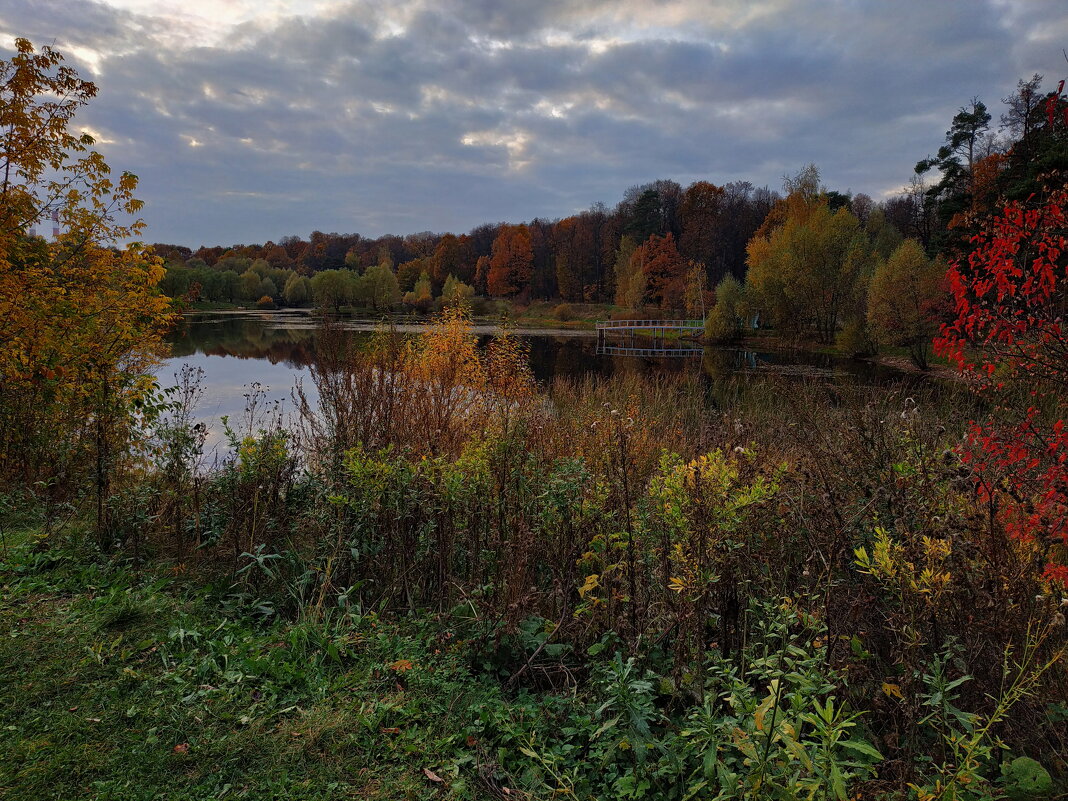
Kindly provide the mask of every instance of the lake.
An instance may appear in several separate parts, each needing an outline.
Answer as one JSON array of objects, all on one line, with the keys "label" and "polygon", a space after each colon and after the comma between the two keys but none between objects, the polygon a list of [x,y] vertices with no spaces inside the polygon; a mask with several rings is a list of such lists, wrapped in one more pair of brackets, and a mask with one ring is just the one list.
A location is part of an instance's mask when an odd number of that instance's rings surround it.
[{"label": "lake", "polygon": [[[240,311],[190,314],[169,338],[172,354],[156,372],[163,387],[175,384],[175,377],[185,366],[202,370],[203,394],[195,415],[210,429],[209,450],[222,443],[220,419],[225,415],[237,421],[244,413],[247,395],[257,386],[267,403],[278,403],[283,412],[293,409],[292,392],[316,358],[316,324],[309,314],[298,312]],[[547,383],[556,377],[610,376],[619,372],[664,373],[688,373],[713,383],[733,380],[762,381],[775,377],[843,384],[895,382],[908,379],[902,373],[873,364],[812,353],[751,350],[734,347],[700,347],[691,342],[657,342],[659,352],[652,356],[650,340],[611,339],[600,347],[596,332],[564,329],[518,329],[513,332],[528,343],[532,370],[539,383]],[[366,321],[346,321],[345,327],[355,339],[371,337],[377,324]],[[474,330],[484,344],[500,329],[490,325],[477,325]],[[417,333],[422,325],[397,325],[399,331]],[[305,379],[304,390],[314,389]],[[781,391],[781,383],[775,383],[775,391]]]}]

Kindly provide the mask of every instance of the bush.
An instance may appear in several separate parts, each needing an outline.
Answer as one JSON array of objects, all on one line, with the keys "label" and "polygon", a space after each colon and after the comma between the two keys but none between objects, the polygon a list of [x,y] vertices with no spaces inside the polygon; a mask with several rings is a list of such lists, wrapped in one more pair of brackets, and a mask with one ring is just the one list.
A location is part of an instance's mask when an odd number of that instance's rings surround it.
[{"label": "bush", "polygon": [[562,322],[573,320],[576,316],[574,309],[569,303],[562,303],[555,306],[551,313],[554,318]]},{"label": "bush", "polygon": [[257,308],[265,310],[273,310],[278,308],[275,302],[270,296],[264,295],[256,303]]},{"label": "bush", "polygon": [[856,358],[872,355],[878,351],[867,327],[862,320],[854,320],[846,323],[836,336],[835,344],[838,351],[847,357]]},{"label": "bush", "polygon": [[713,342],[724,343],[736,340],[741,335],[741,328],[739,316],[743,290],[741,284],[731,276],[726,276],[716,288],[716,303],[705,323],[705,336]]}]

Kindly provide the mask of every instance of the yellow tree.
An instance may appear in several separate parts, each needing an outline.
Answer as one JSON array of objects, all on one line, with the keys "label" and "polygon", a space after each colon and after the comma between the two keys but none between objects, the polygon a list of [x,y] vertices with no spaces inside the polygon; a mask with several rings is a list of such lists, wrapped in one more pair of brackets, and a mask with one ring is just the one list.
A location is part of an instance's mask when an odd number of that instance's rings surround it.
[{"label": "yellow tree", "polygon": [[[36,51],[28,40],[19,38],[13,58],[0,62],[0,325],[0,425],[6,433],[0,442],[0,478],[26,481],[87,463],[95,466],[99,517],[132,410],[152,386],[147,372],[171,321],[169,301],[157,288],[165,272],[161,261],[134,240],[144,223],[132,219],[142,204],[132,196],[138,179],[127,172],[115,178],[89,135],[72,131],[74,114],[96,94],[96,87],[78,76],[50,46]],[[52,243],[31,235],[32,228],[55,215],[63,232]]]},{"label": "yellow tree", "polygon": [[780,221],[776,227],[765,225],[750,242],[747,248],[749,270],[747,280],[761,309],[772,317],[776,326],[799,337],[812,329],[823,342],[832,342],[843,314],[856,292],[858,278],[869,268],[871,260],[870,248],[855,216],[845,209],[832,212],[824,198],[794,194],[779,206]]},{"label": "yellow tree", "polygon": [[940,259],[929,259],[918,242],[913,239],[906,239],[897,247],[888,260],[879,264],[871,280],[868,296],[868,321],[878,340],[888,344],[908,347],[912,360],[917,367],[926,369],[933,338],[938,331],[940,314],[948,307],[948,295],[943,285],[947,269]]}]

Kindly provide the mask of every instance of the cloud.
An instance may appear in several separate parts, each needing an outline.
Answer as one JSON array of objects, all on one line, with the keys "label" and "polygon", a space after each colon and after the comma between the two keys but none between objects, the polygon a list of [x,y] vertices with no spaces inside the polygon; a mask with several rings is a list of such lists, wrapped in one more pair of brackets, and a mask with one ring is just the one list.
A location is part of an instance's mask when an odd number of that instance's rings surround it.
[{"label": "cloud", "polygon": [[365,0],[284,2],[8,0],[0,10],[0,32],[55,44],[101,91],[78,121],[93,131],[112,167],[137,172],[151,239],[185,244],[255,242],[318,230],[365,233],[466,230],[482,222],[562,216],[601,200],[614,203],[630,185],[662,177],[779,185],[783,175],[815,161],[829,186],[878,195],[908,180],[913,163],[938,147],[955,110],[977,94],[994,109],[1020,78],[1039,70],[1052,81],[1066,71],[1058,44],[1068,32],[1068,9],[1051,2],[928,3],[917,0],[887,4],[785,0],[759,2],[526,0]]}]

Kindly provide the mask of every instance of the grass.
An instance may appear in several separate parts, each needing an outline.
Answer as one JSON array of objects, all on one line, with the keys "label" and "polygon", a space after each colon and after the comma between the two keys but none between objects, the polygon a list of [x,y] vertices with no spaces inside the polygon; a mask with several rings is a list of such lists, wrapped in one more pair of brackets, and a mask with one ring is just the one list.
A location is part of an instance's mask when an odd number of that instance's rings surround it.
[{"label": "grass", "polygon": [[[188,415],[158,429],[159,462],[109,497],[110,525],[100,534],[119,549],[105,556],[77,525],[75,494],[42,538],[44,506],[0,495],[4,545],[0,574],[0,664],[19,666],[0,675],[0,794],[20,798],[504,798],[624,799],[775,798],[904,798],[906,781],[927,789],[967,784],[976,801],[1004,798],[1003,747],[1048,764],[1063,786],[1063,621],[1055,627],[1055,597],[1035,572],[1036,552],[989,522],[953,447],[976,402],[955,387],[846,387],[782,382],[774,392],[736,384],[715,395],[700,381],[633,376],[555,382],[544,395],[532,381],[521,347],[505,336],[481,352],[464,315],[455,312],[412,343],[386,338],[367,351],[349,352],[337,328],[321,331],[314,406],[301,399],[301,426],[289,432],[255,416],[256,396],[250,394],[247,435],[228,431],[235,456],[203,474],[195,471],[196,435]],[[998,742],[966,734],[980,718],[999,726]],[[1015,666],[1010,655],[1041,654],[1050,671]],[[1003,694],[1010,671],[1027,691],[1015,698]]]},{"label": "grass", "polygon": [[449,778],[466,722],[458,717],[488,701],[495,691],[474,681],[453,653],[443,650],[425,618],[387,624],[375,615],[338,617],[332,623],[259,621],[252,608],[222,590],[190,582],[168,571],[143,571],[103,559],[79,560],[69,553],[36,553],[20,547],[0,572],[0,663],[9,666],[0,681],[0,796],[31,799],[157,799],[252,798],[311,799],[439,797],[441,783],[429,781],[423,767]]}]

